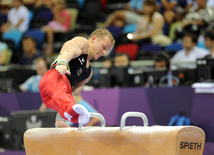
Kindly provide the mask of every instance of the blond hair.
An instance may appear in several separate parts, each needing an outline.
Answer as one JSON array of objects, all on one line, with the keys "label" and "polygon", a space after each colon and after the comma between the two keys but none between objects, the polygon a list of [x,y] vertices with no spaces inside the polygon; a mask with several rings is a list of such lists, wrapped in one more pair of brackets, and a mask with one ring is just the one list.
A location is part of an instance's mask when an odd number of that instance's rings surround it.
[{"label": "blond hair", "polygon": [[112,34],[112,33],[108,31],[109,30],[102,28],[100,28],[95,30],[90,34],[89,39],[93,36],[96,36],[98,38],[104,38],[106,36],[109,38],[113,46],[115,42],[113,35]]}]

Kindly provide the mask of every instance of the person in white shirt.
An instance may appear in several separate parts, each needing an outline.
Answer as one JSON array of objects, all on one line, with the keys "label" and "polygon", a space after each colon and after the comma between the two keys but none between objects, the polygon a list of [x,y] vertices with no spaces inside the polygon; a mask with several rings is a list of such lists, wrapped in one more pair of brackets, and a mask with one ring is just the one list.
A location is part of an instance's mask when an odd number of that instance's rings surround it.
[{"label": "person in white shirt", "polygon": [[22,32],[23,32],[27,31],[29,22],[29,10],[22,4],[22,0],[14,0],[13,3],[14,7],[11,9],[10,10],[8,14],[8,21],[3,25],[2,25],[1,29],[0,29],[2,33],[10,31],[16,29]]},{"label": "person in white shirt", "polygon": [[211,58],[214,58],[214,31],[210,32],[207,32],[205,35],[205,44],[206,48],[208,48],[210,52],[209,54],[213,57]]},{"label": "person in white shirt", "polygon": [[[187,0],[187,3],[192,6],[197,7],[197,2],[194,0]],[[214,1],[212,0],[207,0],[206,3],[207,6],[214,7]]]},{"label": "person in white shirt", "polygon": [[197,47],[196,48],[197,40],[197,36],[196,36],[193,34],[185,34],[183,38],[183,49],[179,51],[172,57],[171,61],[195,61],[200,58],[202,58],[210,53],[205,49]]},{"label": "person in white shirt", "polygon": [[165,35],[164,35],[162,31],[165,23],[164,18],[160,13],[156,11],[157,7],[157,5],[155,1],[151,0],[145,0],[143,4],[143,9],[144,15],[138,20],[137,27],[136,31],[134,32],[132,38],[128,37],[131,41],[132,42],[136,43],[140,46],[144,45],[142,44],[147,44],[151,43],[155,44],[159,44],[163,46],[165,46],[171,44],[171,41],[169,37]]}]

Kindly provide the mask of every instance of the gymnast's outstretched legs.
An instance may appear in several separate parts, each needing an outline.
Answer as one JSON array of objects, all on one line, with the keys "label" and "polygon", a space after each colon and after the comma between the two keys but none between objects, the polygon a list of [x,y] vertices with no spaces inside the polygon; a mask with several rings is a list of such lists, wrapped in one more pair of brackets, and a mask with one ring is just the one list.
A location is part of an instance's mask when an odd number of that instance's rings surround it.
[{"label": "gymnast's outstretched legs", "polygon": [[[90,118],[89,114],[87,110],[84,106],[80,105],[76,105],[75,102],[74,98],[71,93],[72,91],[70,84],[66,76],[61,74],[54,69],[52,69],[45,73],[42,78],[40,82],[39,88],[43,103],[49,108],[54,110],[58,112],[61,117],[66,120],[75,123],[79,123],[84,124],[88,123],[88,122]],[[60,121],[62,125],[64,123]]]}]

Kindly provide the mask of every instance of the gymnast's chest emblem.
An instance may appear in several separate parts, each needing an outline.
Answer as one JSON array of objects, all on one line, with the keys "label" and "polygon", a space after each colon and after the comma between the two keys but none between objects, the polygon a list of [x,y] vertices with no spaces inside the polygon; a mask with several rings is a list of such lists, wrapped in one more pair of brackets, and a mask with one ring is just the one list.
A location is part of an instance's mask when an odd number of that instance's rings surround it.
[{"label": "gymnast's chest emblem", "polygon": [[78,58],[79,61],[82,66],[85,61],[84,58]]},{"label": "gymnast's chest emblem", "polygon": [[77,72],[77,75],[80,76],[81,75],[83,71],[81,67]]}]

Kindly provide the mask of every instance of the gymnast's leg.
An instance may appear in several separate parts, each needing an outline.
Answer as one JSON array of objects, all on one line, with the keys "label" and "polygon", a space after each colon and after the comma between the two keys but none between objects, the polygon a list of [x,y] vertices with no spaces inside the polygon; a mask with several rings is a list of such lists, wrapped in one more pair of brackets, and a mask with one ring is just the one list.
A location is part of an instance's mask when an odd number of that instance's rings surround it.
[{"label": "gymnast's leg", "polygon": [[72,95],[71,94],[71,87],[66,75],[62,75],[54,69],[49,71],[48,70],[47,74],[43,75],[39,86],[42,99],[44,104],[49,108],[54,110],[58,112],[62,118],[71,122],[85,124],[89,121],[90,117],[88,112],[84,106],[79,105],[75,105],[75,101]]}]

